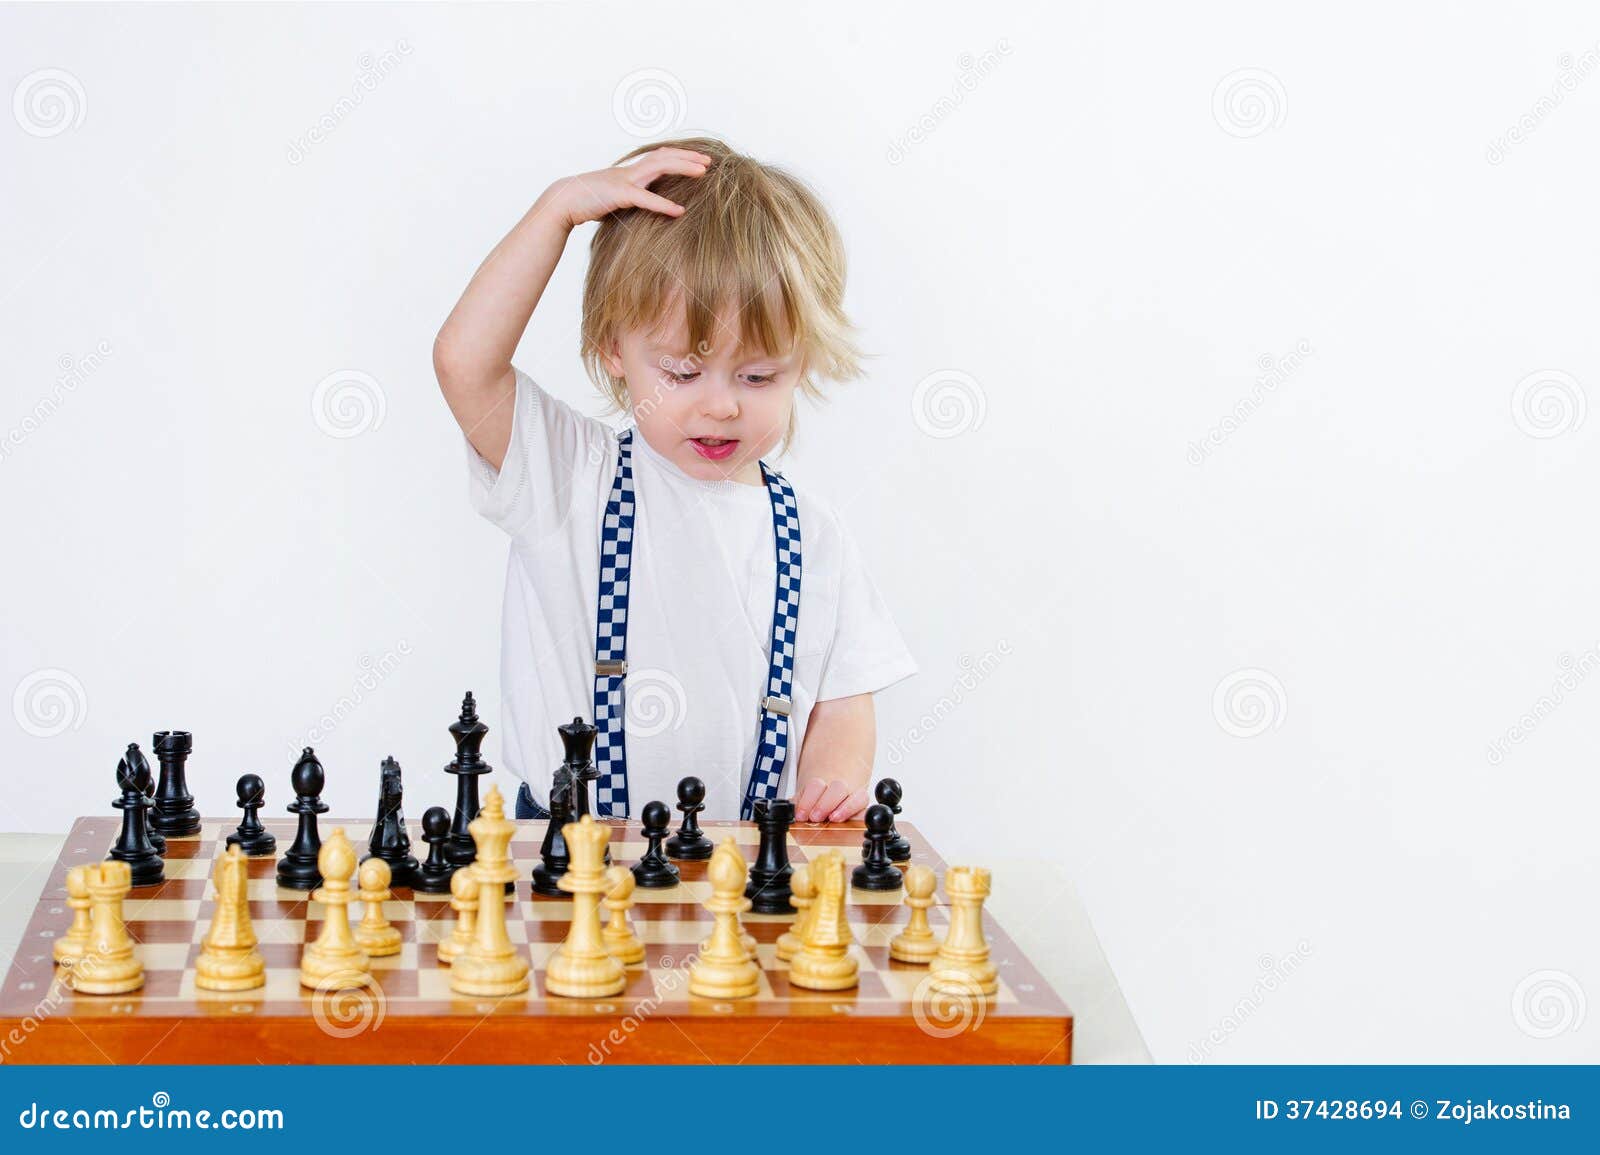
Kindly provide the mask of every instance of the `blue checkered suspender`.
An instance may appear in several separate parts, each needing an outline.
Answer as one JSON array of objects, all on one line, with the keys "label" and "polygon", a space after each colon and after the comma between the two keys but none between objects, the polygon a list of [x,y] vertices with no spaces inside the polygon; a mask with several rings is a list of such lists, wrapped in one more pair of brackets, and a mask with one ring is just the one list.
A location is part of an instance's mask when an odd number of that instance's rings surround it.
[{"label": "blue checkered suspender", "polygon": [[[595,759],[601,775],[596,783],[595,811],[602,816],[630,815],[625,752],[625,694],[627,614],[635,508],[632,455],[632,428],[619,433],[617,467],[602,524],[594,691]],[[785,478],[762,462],[761,468],[772,505],[777,573],[768,680],[760,705],[760,734],[757,752],[741,808],[741,817],[751,819],[756,799],[775,799],[788,753],[794,653],[801,595],[801,535],[795,493]]]}]

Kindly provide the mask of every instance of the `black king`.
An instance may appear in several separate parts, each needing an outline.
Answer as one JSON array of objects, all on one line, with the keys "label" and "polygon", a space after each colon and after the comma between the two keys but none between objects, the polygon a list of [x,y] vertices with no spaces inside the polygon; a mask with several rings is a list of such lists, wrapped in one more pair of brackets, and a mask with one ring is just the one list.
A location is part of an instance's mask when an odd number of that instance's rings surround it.
[{"label": "black king", "polygon": [[443,769],[457,778],[457,794],[449,837],[444,848],[446,860],[454,865],[469,865],[476,857],[475,844],[467,826],[478,816],[480,806],[479,799],[478,778],[493,769],[481,758],[480,748],[489,728],[478,718],[473,694],[468,690],[464,698],[459,719],[449,727],[456,744],[456,757]]}]

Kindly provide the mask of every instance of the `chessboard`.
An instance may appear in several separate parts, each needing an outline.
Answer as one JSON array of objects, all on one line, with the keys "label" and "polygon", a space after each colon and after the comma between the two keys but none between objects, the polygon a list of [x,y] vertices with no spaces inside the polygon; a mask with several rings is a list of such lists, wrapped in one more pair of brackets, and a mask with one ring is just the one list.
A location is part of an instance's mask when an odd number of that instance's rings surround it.
[{"label": "chessboard", "polygon": [[[7,1061],[29,1063],[652,1063],[1070,1063],[1073,1023],[1070,1011],[988,912],[982,918],[1001,981],[997,995],[971,998],[935,994],[926,981],[929,968],[890,959],[888,941],[909,917],[900,892],[848,891],[848,917],[861,970],[858,988],[825,994],[792,986],[774,945],[793,917],[745,913],[743,927],[756,939],[762,986],[755,998],[723,1002],[689,995],[687,964],[711,930],[705,862],[678,862],[682,880],[672,889],[636,890],[631,918],[647,952],[644,964],[628,967],[624,993],[595,1001],[546,994],[543,967],[567,934],[573,901],[532,894],[529,882],[545,823],[519,820],[510,850],[520,881],[506,898],[509,935],[532,958],[532,988],[502,1000],[455,995],[435,950],[455,924],[448,897],[396,887],[383,912],[403,936],[400,954],[371,960],[376,983],[368,989],[317,993],[298,984],[300,954],[324,911],[307,893],[278,886],[273,855],[249,859],[248,906],[267,969],[265,987],[236,994],[196,989],[195,962],[213,910],[212,870],[235,823],[205,819],[198,836],[168,838],[164,882],[132,890],[123,909],[146,974],[143,988],[126,995],[80,995],[59,980],[50,948],[71,922],[64,885],[69,867],[102,860],[119,831],[116,817],[85,817],[75,823],[47,880],[0,991],[0,1035]],[[814,853],[837,847],[853,862],[860,857],[863,824],[792,826],[787,847],[796,867]],[[940,936],[949,923],[942,884],[945,864],[912,825],[896,824],[912,846],[912,862],[932,866],[942,881],[929,921]],[[629,865],[645,851],[637,820],[608,820],[613,860]],[[760,838],[754,823],[703,823],[716,841],[733,832],[748,863]],[[371,822],[322,820],[323,832],[341,824],[360,850]],[[282,848],[293,838],[294,821],[265,821]],[[996,888],[1026,882],[996,877]]]}]

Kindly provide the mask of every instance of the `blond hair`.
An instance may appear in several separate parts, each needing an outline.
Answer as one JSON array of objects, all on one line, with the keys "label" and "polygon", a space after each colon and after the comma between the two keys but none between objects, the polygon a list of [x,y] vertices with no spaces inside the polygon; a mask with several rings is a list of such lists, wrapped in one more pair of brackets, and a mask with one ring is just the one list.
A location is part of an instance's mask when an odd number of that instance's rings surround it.
[{"label": "blond hair", "polygon": [[[846,259],[839,232],[815,193],[791,174],[741,154],[715,138],[699,137],[646,144],[619,158],[619,164],[657,148],[669,146],[707,153],[713,162],[701,177],[668,174],[651,183],[649,190],[685,207],[677,218],[634,207],[606,215],[593,238],[583,297],[582,359],[590,377],[622,412],[628,407],[626,382],[610,373],[603,356],[624,331],[660,331],[674,307],[686,312],[690,357],[701,356],[713,347],[712,331],[720,314],[734,312],[741,347],[781,357],[798,348],[802,355],[801,393],[820,400],[820,380],[849,381],[861,375],[860,358],[843,305]],[[796,423],[792,413],[784,446],[792,440]]]}]

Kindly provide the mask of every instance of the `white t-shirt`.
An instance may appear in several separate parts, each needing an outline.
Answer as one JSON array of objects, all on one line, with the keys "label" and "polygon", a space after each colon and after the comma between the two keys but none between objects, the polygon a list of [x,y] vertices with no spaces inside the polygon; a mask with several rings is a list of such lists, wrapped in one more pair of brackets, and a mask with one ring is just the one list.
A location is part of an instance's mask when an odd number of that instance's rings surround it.
[{"label": "white t-shirt", "polygon": [[[628,614],[625,738],[630,810],[636,816],[651,799],[675,804],[678,780],[694,774],[707,785],[705,819],[737,818],[760,737],[759,703],[767,682],[776,575],[771,499],[765,486],[691,478],[636,434],[632,440],[636,502]],[[477,511],[511,535],[502,617],[502,758],[543,807],[563,750],[556,727],[577,717],[592,723],[600,525],[616,469],[617,431],[554,398],[518,369],[513,432],[499,473],[467,443],[471,500]],[[790,745],[778,796],[790,797],[811,710],[816,702],[880,690],[918,671],[852,539],[832,511],[795,486],[802,537],[801,601],[794,663]]]}]

